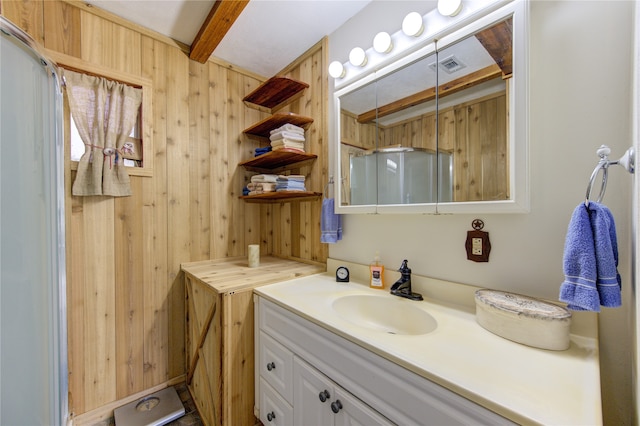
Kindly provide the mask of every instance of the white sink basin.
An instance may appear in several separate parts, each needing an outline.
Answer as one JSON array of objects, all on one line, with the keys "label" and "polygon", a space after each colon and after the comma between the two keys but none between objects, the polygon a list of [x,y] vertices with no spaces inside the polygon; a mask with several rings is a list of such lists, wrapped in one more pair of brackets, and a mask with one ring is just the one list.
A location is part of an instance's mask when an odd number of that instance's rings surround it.
[{"label": "white sink basin", "polygon": [[409,335],[420,335],[429,333],[437,329],[437,322],[431,315],[413,304],[420,303],[393,296],[359,295],[348,295],[336,299],[332,305],[333,309],[344,319],[356,325],[372,330],[390,334]]}]

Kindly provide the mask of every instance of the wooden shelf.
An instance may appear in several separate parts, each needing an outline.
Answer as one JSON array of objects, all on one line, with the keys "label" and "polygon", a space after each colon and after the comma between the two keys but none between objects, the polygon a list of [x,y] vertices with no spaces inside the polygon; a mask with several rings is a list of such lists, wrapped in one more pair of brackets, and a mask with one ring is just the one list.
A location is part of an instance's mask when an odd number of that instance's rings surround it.
[{"label": "wooden shelf", "polygon": [[279,192],[269,192],[261,194],[242,196],[239,197],[247,202],[264,203],[283,202],[300,201],[316,199],[322,196],[322,193],[306,191],[281,191]]},{"label": "wooden shelf", "polygon": [[277,110],[301,97],[309,86],[307,83],[289,78],[280,76],[274,76],[262,84],[256,89],[248,95],[243,98],[244,103],[249,107],[270,113]]},{"label": "wooden shelf", "polygon": [[242,162],[238,164],[249,171],[253,171],[261,173],[270,173],[277,174],[282,171],[301,167],[317,159],[317,155],[313,154],[301,153],[294,150],[289,150],[285,148],[280,150],[272,151]]},{"label": "wooden shelf", "polygon": [[[314,120],[308,117],[289,112],[283,113],[272,113],[276,110],[301,97],[309,85],[300,81],[280,76],[274,76],[262,84],[243,99],[246,106],[270,113],[272,115],[244,130],[243,133],[264,138],[269,138],[271,131],[287,124],[291,124],[307,130]],[[247,170],[262,173],[278,174],[286,170],[298,168],[316,160],[318,155],[302,153],[295,150],[283,149],[269,152],[240,163],[238,164]],[[287,202],[318,199],[322,194],[308,191],[282,191],[280,192],[271,192],[255,195],[244,195],[239,197],[247,202],[262,203]]]},{"label": "wooden shelf", "polygon": [[287,113],[277,113],[272,115],[244,130],[243,133],[269,138],[271,130],[275,129],[285,124],[289,123],[301,127],[306,130],[314,121],[312,118],[299,115],[294,113],[289,112]]}]

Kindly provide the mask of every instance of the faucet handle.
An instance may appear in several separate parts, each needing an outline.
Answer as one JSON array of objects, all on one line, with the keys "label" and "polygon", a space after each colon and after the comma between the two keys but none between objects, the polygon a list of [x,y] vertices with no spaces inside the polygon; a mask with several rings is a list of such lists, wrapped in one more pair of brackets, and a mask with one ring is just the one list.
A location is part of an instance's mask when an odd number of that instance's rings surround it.
[{"label": "faucet handle", "polygon": [[411,273],[411,269],[408,266],[408,261],[406,258],[402,263],[399,269],[398,268],[398,272],[400,272],[403,274],[409,274]]}]

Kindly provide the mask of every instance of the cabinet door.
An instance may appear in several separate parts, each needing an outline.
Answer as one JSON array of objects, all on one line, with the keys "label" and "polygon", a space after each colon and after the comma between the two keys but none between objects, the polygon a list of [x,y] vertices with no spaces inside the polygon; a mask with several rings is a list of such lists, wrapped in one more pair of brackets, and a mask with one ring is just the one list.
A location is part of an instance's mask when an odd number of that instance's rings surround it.
[{"label": "cabinet door", "polygon": [[331,404],[334,400],[334,384],[320,372],[297,357],[294,357],[294,423],[297,425],[333,425],[334,419],[334,415],[331,409]]},{"label": "cabinet door", "polygon": [[294,425],[293,420],[293,409],[262,377],[260,380],[260,389],[261,393],[260,398],[260,419],[265,426],[290,426]]},{"label": "cabinet door", "polygon": [[260,374],[279,394],[283,396],[288,403],[293,403],[293,387],[292,383],[293,367],[293,353],[262,331],[260,334]]},{"label": "cabinet door", "polygon": [[367,405],[340,387],[336,387],[335,392],[335,399],[333,407],[340,409],[335,416],[335,426],[362,426],[385,425],[394,425],[389,420],[384,417]]}]

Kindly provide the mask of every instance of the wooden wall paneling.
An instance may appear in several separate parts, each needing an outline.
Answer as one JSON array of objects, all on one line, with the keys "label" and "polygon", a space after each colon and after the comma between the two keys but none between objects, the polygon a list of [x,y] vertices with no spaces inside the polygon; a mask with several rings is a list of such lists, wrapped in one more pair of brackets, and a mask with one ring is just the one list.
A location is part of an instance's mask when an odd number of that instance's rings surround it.
[{"label": "wooden wall paneling", "polygon": [[[71,415],[84,412],[86,404],[84,389],[84,384],[86,371],[85,366],[85,317],[87,316],[85,302],[84,283],[86,279],[86,268],[84,255],[85,237],[83,222],[83,205],[80,197],[71,197],[71,191],[72,183],[70,170],[68,165],[65,169],[66,242],[67,270],[67,326],[69,394],[69,410]],[[66,147],[68,152],[69,143]],[[69,158],[67,153],[65,158]]]},{"label": "wooden wall paneling", "polygon": [[456,132],[455,113],[453,108],[450,108],[438,113],[439,126],[438,130],[439,134],[438,141],[438,149],[450,152],[455,148]]},{"label": "wooden wall paneling", "polygon": [[229,257],[228,242],[229,235],[227,231],[232,219],[228,213],[228,207],[230,200],[228,193],[228,188],[230,177],[228,152],[229,148],[229,130],[226,124],[228,114],[227,109],[227,75],[229,71],[218,64],[208,63],[209,73],[209,108],[210,142],[211,158],[210,162],[211,172],[211,182],[210,193],[212,210],[211,215],[211,258]]},{"label": "wooden wall paneling", "polygon": [[275,234],[273,226],[273,212],[274,206],[266,203],[260,205],[260,244],[261,256],[264,252],[265,255],[274,253],[274,240]]},{"label": "wooden wall paneling", "polygon": [[84,288],[85,318],[84,336],[74,336],[83,339],[84,349],[84,369],[80,370],[85,378],[83,385],[85,404],[84,411],[92,410],[114,400],[116,396],[116,335],[115,278],[114,203],[113,198],[101,197],[83,197],[83,226],[85,234],[85,244],[83,252],[85,267],[85,280],[81,283],[73,283]]},{"label": "wooden wall paneling", "polygon": [[167,82],[165,63],[169,46],[145,36],[142,43],[142,76],[153,80],[153,93],[154,103],[153,108],[152,129],[154,141],[154,177],[143,179],[144,205],[144,220],[143,225],[145,240],[145,255],[149,262],[148,273],[144,277],[145,286],[144,291],[145,297],[144,322],[145,333],[144,348],[144,380],[146,389],[169,379],[169,359],[180,359],[181,346],[169,346],[169,302],[167,297],[169,293],[170,277],[168,266],[168,213],[167,174],[167,104],[166,100]]},{"label": "wooden wall paneling", "polygon": [[106,20],[87,12],[81,13],[82,35],[83,40],[91,40],[91,43],[82,43],[82,59],[120,71],[135,75],[140,75],[141,69],[140,57],[141,45],[141,34]]},{"label": "wooden wall paneling", "polygon": [[190,159],[191,165],[190,188],[191,192],[190,199],[190,222],[193,226],[192,233],[192,261],[209,259],[211,255],[211,162],[216,160],[211,158],[210,129],[208,109],[209,109],[209,81],[208,65],[189,60],[189,123],[191,152]]},{"label": "wooden wall paneling", "polygon": [[497,161],[496,174],[499,183],[496,189],[496,194],[502,194],[499,199],[509,199],[509,163],[509,156],[508,103],[508,96],[504,95],[496,99],[496,106],[497,110],[496,114],[497,118],[496,130],[499,142],[496,151]]},{"label": "wooden wall paneling", "polygon": [[[167,207],[168,247],[167,265],[170,285],[167,296],[169,321],[168,340],[169,348],[184,348],[184,287],[180,272],[180,263],[191,260],[191,225],[189,221],[189,196],[190,192],[189,170],[191,165],[189,148],[188,81],[189,69],[188,60],[183,53],[175,49],[166,49],[166,112],[167,124],[166,143],[167,165],[167,189],[168,203]],[[169,361],[169,377],[174,377],[183,373],[185,368],[184,355],[172,349]]]},{"label": "wooden wall paneling", "polygon": [[143,368],[144,327],[143,248],[143,195],[141,178],[132,176],[131,181],[132,196],[115,198],[114,202],[115,214],[114,237],[115,251],[115,290],[116,310],[115,314],[116,340],[116,397],[120,399],[144,389]]},{"label": "wooden wall paneling", "polygon": [[[319,60],[317,53],[313,53],[299,64],[296,71],[297,79],[301,81],[309,82],[310,86],[305,92],[305,96],[299,100],[298,110],[301,115],[314,117],[314,122],[307,133],[306,151],[318,155],[318,159],[309,166],[302,167],[299,173],[306,176],[305,186],[308,191],[322,192],[324,188],[324,182],[328,180],[327,169],[323,169],[323,163],[328,155],[322,155],[323,147],[323,119],[321,115],[321,108],[324,104],[322,96],[322,85],[318,83],[317,75],[318,71],[317,61]],[[321,199],[308,202],[298,202],[298,236],[294,239],[299,243],[294,256],[303,259],[311,260],[316,256],[320,255],[323,248],[320,243],[320,223]],[[313,235],[317,235],[317,239],[314,243]]]},{"label": "wooden wall paneling", "polygon": [[80,32],[81,30],[81,13],[79,9],[68,4],[57,1],[42,1],[44,9],[44,29],[45,47],[49,49],[75,57],[81,57],[81,48],[82,40]]},{"label": "wooden wall paneling", "polygon": [[23,0],[19,1],[13,0],[2,0],[1,5],[1,11],[4,16],[24,31],[28,33],[35,41],[44,46],[43,11],[43,6],[40,0]]},{"label": "wooden wall paneling", "polygon": [[244,254],[246,249],[245,231],[247,226],[245,214],[246,203],[238,198],[241,194],[245,176],[242,168],[236,165],[243,160],[244,142],[244,136],[242,132],[245,124],[244,120],[246,107],[241,100],[245,96],[244,78],[241,74],[229,72],[227,76],[228,80],[228,100],[227,113],[228,141],[228,161],[227,166],[230,172],[230,178],[228,185],[229,209],[227,213],[231,219],[228,223],[228,256],[239,256]]},{"label": "wooden wall paneling", "polygon": [[[247,107],[243,102],[242,127],[238,133],[241,141],[238,162],[253,158],[255,148],[269,145],[270,141],[265,138],[258,138],[250,137],[242,133],[242,130],[259,121],[266,115],[261,111]],[[256,203],[248,203],[241,201],[238,203],[244,207],[244,228],[245,240],[239,255],[247,255],[247,244],[261,244],[261,226],[262,222],[261,217],[263,210],[260,204]],[[250,76],[241,75],[242,87],[239,94],[241,95],[240,99],[257,88],[261,82]],[[249,183],[251,175],[255,173],[248,173],[241,167],[236,167],[241,182],[238,187],[239,191],[234,193],[234,201],[237,201],[237,196],[242,195],[242,188]],[[261,247],[261,256],[268,254],[265,247]]]}]

